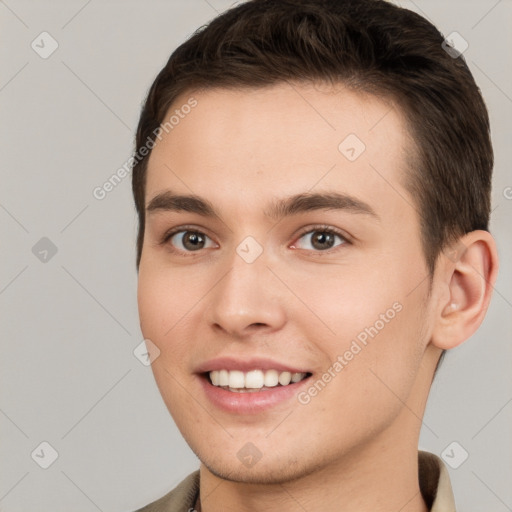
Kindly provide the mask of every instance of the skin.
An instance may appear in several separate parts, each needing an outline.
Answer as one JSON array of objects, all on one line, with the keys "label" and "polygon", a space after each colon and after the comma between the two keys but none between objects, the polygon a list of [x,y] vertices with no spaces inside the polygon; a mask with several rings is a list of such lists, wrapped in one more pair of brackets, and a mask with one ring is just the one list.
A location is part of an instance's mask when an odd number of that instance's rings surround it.
[{"label": "skin", "polygon": [[[200,459],[202,511],[323,510],[426,511],[417,480],[417,447],[422,418],[434,370],[442,349],[456,347],[472,334],[484,318],[497,270],[496,248],[490,234],[475,230],[459,240],[466,249],[455,261],[441,254],[431,283],[423,255],[416,202],[402,185],[407,168],[405,153],[413,147],[398,109],[385,100],[336,88],[284,83],[257,90],[213,89],[192,94],[199,104],[153,148],[148,167],[146,202],[168,189],[177,194],[194,194],[210,201],[219,215],[211,218],[194,213],[159,210],[148,212],[139,276],[138,300],[142,333],[161,350],[151,367],[165,403],[188,444]],[[198,365],[216,357],[265,357],[308,370],[316,382],[351,345],[353,339],[398,302],[402,310],[307,404],[301,404],[295,397],[257,415],[236,414],[220,410],[208,400],[195,373]],[[331,191],[347,194],[371,206],[376,216],[347,210],[315,210],[273,220],[263,214],[271,200],[300,193]],[[332,249],[322,250],[311,244],[318,224],[343,231],[347,239],[336,238]],[[348,134],[356,134],[367,148],[354,162],[349,161],[337,148]],[[236,253],[236,247],[249,235],[261,245],[263,253],[250,265]],[[205,234],[207,242],[201,250],[188,250],[181,236],[188,228]],[[241,463],[236,453],[250,441],[263,456],[250,468]],[[186,225],[179,235],[162,244],[165,232]],[[172,108],[185,103],[191,94],[180,97]]]}]

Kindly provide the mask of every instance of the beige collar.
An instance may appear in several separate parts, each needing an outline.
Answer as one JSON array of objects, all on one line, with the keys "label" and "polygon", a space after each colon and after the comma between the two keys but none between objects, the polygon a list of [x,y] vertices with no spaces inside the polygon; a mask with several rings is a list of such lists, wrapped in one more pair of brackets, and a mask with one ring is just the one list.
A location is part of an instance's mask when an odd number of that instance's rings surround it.
[{"label": "beige collar", "polygon": [[418,457],[419,479],[420,487],[423,497],[428,507],[430,507],[430,512],[455,512],[455,503],[448,471],[442,460],[437,456],[431,453],[423,451],[418,451]]}]

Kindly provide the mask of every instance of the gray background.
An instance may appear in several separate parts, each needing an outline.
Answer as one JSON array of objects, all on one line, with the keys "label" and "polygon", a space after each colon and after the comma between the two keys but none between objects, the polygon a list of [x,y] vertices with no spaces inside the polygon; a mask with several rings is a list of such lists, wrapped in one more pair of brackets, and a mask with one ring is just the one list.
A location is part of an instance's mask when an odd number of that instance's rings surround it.
[{"label": "gray background", "polygon": [[[129,158],[141,102],[151,82],[174,48],[196,29],[233,3],[221,0],[153,1],[48,1],[0,0],[0,41],[1,167],[0,209],[1,231],[0,306],[2,310],[0,381],[0,510],[7,512],[130,511],[161,496],[197,467],[199,463],[182,439],[160,397],[151,372],[132,353],[141,340],[136,304],[135,243],[136,223],[129,176],[100,202],[91,195]],[[501,270],[491,308],[480,331],[463,346],[449,353],[433,386],[419,446],[439,454],[455,440],[454,458],[460,461],[465,449],[469,459],[450,472],[459,511],[512,511],[512,415],[511,338],[512,298],[510,221],[512,210],[511,168],[512,108],[511,40],[512,6],[509,0],[445,1],[417,0],[400,4],[427,16],[446,35],[457,30],[469,43],[465,56],[489,106],[496,156],[492,226],[501,258]],[[42,31],[48,31],[60,47],[45,60],[30,46]],[[37,465],[52,454],[39,446],[45,440],[58,452],[58,459],[46,470]],[[58,251],[44,253],[48,243],[43,237],[49,238]]]}]

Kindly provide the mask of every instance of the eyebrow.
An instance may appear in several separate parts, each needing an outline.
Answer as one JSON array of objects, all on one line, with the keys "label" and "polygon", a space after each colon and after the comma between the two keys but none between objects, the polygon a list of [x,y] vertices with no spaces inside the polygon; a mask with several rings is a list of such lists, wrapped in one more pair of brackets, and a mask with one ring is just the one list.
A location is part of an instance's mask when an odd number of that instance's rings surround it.
[{"label": "eyebrow", "polygon": [[[373,208],[366,203],[350,195],[333,192],[319,193],[306,192],[281,199],[273,199],[270,204],[264,212],[265,216],[275,220],[285,217],[307,212],[321,210],[343,210],[355,213],[368,215],[380,220]],[[196,195],[181,195],[175,194],[171,191],[165,191],[152,198],[146,208],[147,213],[162,211],[188,212],[207,217],[220,217],[211,202]]]}]

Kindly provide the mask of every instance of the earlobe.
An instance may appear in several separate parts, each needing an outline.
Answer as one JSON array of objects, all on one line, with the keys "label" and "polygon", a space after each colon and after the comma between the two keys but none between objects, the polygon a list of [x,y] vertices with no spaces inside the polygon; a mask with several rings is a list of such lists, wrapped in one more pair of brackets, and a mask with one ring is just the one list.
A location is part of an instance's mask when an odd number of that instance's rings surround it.
[{"label": "earlobe", "polygon": [[444,350],[450,349],[460,345],[474,333],[482,322],[488,308],[498,270],[498,258],[495,242],[491,234],[486,231],[478,230],[469,233],[459,239],[455,244],[457,249],[453,250],[453,245],[442,253],[438,259],[440,286],[445,287],[445,292],[437,307],[438,312],[431,342],[435,346]]}]

